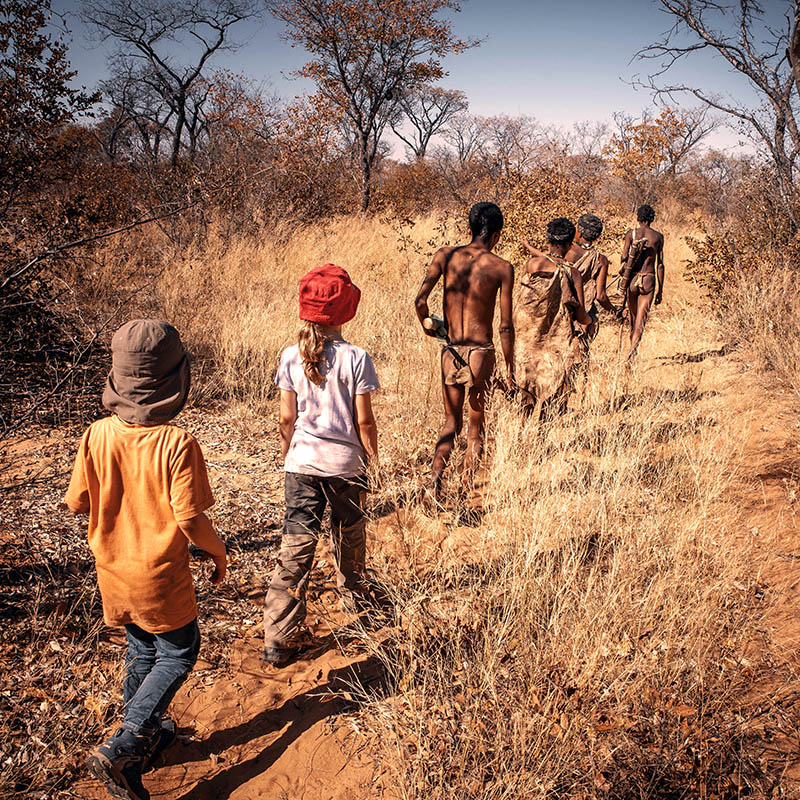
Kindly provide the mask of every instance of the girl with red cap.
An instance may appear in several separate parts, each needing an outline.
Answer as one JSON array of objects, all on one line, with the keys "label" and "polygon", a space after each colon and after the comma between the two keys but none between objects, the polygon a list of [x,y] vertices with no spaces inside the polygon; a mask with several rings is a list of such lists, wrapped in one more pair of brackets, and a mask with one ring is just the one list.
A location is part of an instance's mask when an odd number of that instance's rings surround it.
[{"label": "girl with red cap", "polygon": [[332,539],[338,585],[346,610],[356,610],[364,588],[365,526],[364,505],[367,459],[377,460],[377,428],[371,405],[371,393],[380,387],[371,356],[342,338],[342,325],[354,318],[361,294],[344,269],[330,264],[311,270],[300,281],[300,318],[303,322],[296,344],[283,351],[275,381],[280,389],[280,430],[285,467],[286,510],[279,556],[265,601],[265,661],[278,665],[286,664],[306,644],[301,630],[306,614],[305,592],[326,507],[330,506]]}]

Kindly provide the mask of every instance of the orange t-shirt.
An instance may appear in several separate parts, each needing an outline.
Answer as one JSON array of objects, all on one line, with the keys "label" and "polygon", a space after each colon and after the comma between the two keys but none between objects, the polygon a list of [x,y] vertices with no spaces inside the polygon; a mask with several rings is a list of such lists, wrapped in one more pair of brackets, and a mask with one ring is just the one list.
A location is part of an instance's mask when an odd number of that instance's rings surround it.
[{"label": "orange t-shirt", "polygon": [[192,435],[174,425],[142,426],[126,424],[115,415],[93,423],[83,435],[65,500],[70,509],[78,513],[89,513],[88,540],[95,559],[106,625],[117,626],[133,623],[150,633],[165,633],[186,625],[197,616],[197,606],[189,563],[188,541],[177,521],[190,519],[209,508],[214,502],[201,449]]}]

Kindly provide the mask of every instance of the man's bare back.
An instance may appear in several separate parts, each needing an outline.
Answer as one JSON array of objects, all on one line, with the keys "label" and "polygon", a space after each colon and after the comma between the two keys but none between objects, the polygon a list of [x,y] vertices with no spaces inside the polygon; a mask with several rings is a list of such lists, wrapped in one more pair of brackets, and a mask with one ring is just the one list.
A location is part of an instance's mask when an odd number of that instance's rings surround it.
[{"label": "man's bare back", "polygon": [[508,262],[486,250],[484,246],[478,247],[473,243],[459,247],[445,247],[440,249],[434,258],[434,263],[440,260],[444,287],[443,307],[451,343],[455,345],[483,345],[492,343],[494,314],[497,294],[513,269]]},{"label": "man's bare back", "polygon": [[662,233],[646,225],[640,225],[627,232],[624,240],[622,256],[623,261],[627,259],[628,252],[634,240],[644,239],[647,243],[642,253],[637,271],[638,273],[655,275],[659,256],[663,255],[664,238]]},{"label": "man's bare back", "polygon": [[434,454],[433,469],[433,494],[438,495],[442,475],[463,422],[464,402],[468,399],[469,419],[465,468],[472,475],[483,446],[485,404],[496,359],[493,342],[494,305],[500,295],[500,338],[509,381],[513,382],[514,333],[512,316],[513,266],[491,252],[499,240],[504,220],[500,209],[493,203],[478,203],[470,210],[470,226],[474,238],[468,245],[441,248],[434,256],[415,301],[415,310],[427,336],[437,336],[436,332],[425,324],[429,316],[428,297],[439,279],[443,280],[443,307],[449,342],[442,350],[442,384],[445,419]]}]

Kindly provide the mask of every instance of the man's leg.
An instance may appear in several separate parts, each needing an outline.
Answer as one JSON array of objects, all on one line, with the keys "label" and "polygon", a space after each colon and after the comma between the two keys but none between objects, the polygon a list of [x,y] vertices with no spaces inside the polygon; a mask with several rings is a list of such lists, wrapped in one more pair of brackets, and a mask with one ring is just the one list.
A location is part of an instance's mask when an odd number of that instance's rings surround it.
[{"label": "man's leg", "polygon": [[632,303],[635,309],[635,315],[632,322],[631,341],[631,349],[628,356],[629,360],[635,359],[638,349],[648,317],[654,294],[653,292],[642,294],[632,292]]},{"label": "man's leg", "polygon": [[465,390],[463,386],[446,385],[443,381],[443,397],[445,416],[445,421],[438,438],[435,449],[432,470],[432,478],[434,491],[438,494],[441,484],[442,475],[451,455],[456,437],[461,431],[463,424],[463,407],[465,395]]},{"label": "man's leg", "polygon": [[470,366],[473,376],[473,386],[469,388],[468,398],[469,410],[468,425],[467,446],[464,466],[469,480],[473,475],[478,465],[483,451],[485,423],[485,408],[489,385],[496,361],[495,351],[488,351],[474,350],[470,356]]},{"label": "man's leg", "polygon": [[366,521],[364,512],[365,490],[365,479],[356,479],[331,478],[324,481],[325,493],[331,509],[331,538],[337,574],[337,585],[347,610],[356,610],[359,596],[363,595],[365,588],[364,578],[366,546]]},{"label": "man's leg", "polygon": [[319,477],[285,473],[285,494],[286,508],[283,532],[277,562],[265,600],[264,620],[266,648],[285,648],[290,645],[306,615],[305,594],[325,507],[325,498]]},{"label": "man's leg", "polygon": [[154,635],[155,662],[133,696],[126,705],[123,728],[137,734],[144,732],[148,734],[156,732],[159,728],[161,717],[179,688],[184,682],[197,660],[200,646],[200,633],[196,619],[186,625],[173,631]]},{"label": "man's leg", "polygon": [[626,303],[628,311],[629,322],[631,327],[630,339],[632,340],[637,313],[638,301],[638,293],[633,289],[629,287],[626,292]]}]

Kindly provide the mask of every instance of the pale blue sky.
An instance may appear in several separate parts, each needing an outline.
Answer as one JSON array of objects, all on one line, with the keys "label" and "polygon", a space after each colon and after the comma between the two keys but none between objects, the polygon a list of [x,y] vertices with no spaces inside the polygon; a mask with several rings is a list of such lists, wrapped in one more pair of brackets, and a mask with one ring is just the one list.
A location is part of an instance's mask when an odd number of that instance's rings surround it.
[{"label": "pale blue sky", "polygon": [[[649,92],[632,87],[629,83],[637,72],[647,72],[648,64],[630,61],[638,49],[659,37],[673,22],[652,0],[619,0],[611,3],[600,0],[490,0],[464,0],[461,13],[452,15],[453,29],[460,37],[486,38],[480,47],[445,60],[446,76],[442,84],[466,92],[473,114],[528,114],[547,124],[566,126],[580,120],[608,120],[613,112],[622,110],[635,114],[652,104]],[[248,74],[287,99],[314,89],[308,82],[291,79],[291,72],[303,64],[307,54],[281,40],[282,24],[267,16],[260,22],[245,22],[234,32],[243,45],[237,52],[221,54],[215,64]],[[72,32],[71,61],[79,73],[78,81],[92,87],[105,75],[107,50],[91,41],[77,14],[80,0],[53,0],[53,9],[65,15]],[[755,98],[746,80],[731,70],[720,58],[705,53],[694,56],[674,76],[699,80],[719,93],[752,103]],[[765,5],[772,22],[779,24],[786,0],[767,0]],[[732,146],[739,138],[731,132],[716,134],[715,145]]]}]

